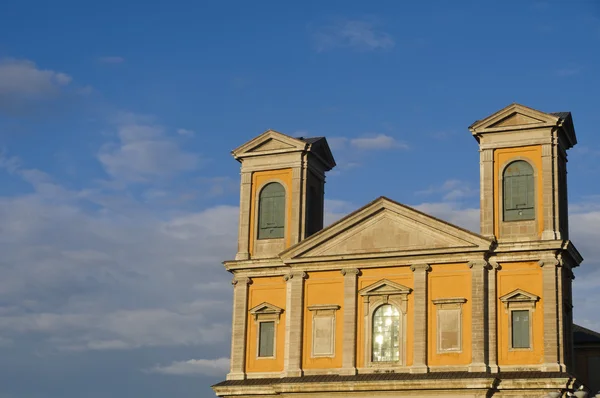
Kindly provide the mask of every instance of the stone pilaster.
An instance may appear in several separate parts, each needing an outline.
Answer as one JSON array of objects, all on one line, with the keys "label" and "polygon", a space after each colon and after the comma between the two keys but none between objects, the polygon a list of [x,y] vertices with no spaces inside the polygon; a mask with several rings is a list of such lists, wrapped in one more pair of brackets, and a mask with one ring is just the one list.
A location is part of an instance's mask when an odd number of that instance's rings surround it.
[{"label": "stone pilaster", "polygon": [[477,260],[469,263],[472,278],[471,307],[472,317],[471,315],[472,328],[471,326],[472,361],[469,367],[469,372],[485,372],[489,369],[486,364],[487,338],[488,333],[487,322],[488,315],[487,310],[487,293],[486,295],[488,263],[484,260]]},{"label": "stone pilaster", "polygon": [[284,276],[287,283],[286,300],[285,344],[284,357],[284,377],[297,377],[302,376],[302,357],[303,317],[304,311],[303,304],[304,280],[308,275],[304,272],[292,272]]},{"label": "stone pilaster", "polygon": [[558,231],[558,226],[555,209],[556,205],[555,199],[554,180],[554,175],[558,172],[554,170],[555,162],[554,162],[556,146],[553,142],[552,144],[542,144],[542,170],[538,172],[538,179],[541,173],[542,179],[542,191],[543,203],[537,206],[542,206],[543,212],[543,222],[544,224],[541,239],[546,240],[558,239],[557,233]]},{"label": "stone pilaster", "polygon": [[356,374],[356,344],[357,322],[357,277],[360,271],[355,268],[345,268],[340,271],[344,277],[344,291],[343,314],[343,332],[342,355],[342,368],[339,374],[348,374],[352,375]]},{"label": "stone pilaster", "polygon": [[481,235],[491,238],[494,238],[494,181],[493,158],[493,149],[480,150],[480,227]]},{"label": "stone pilaster", "polygon": [[246,337],[248,313],[248,287],[252,282],[250,278],[244,277],[236,277],[231,281],[234,287],[233,304],[233,313],[232,330],[231,349],[230,372],[227,376],[227,380],[240,380],[245,379],[246,341]]},{"label": "stone pilaster", "polygon": [[252,198],[251,197],[252,172],[241,172],[240,199],[240,214],[239,221],[238,244],[238,251],[235,258],[237,260],[246,260],[250,258],[249,249],[251,233],[250,232],[250,218]]},{"label": "stone pilaster", "polygon": [[300,241],[301,233],[301,224],[304,222],[301,220],[302,212],[302,205],[304,194],[302,191],[302,177],[303,171],[301,165],[292,169],[292,184],[291,188],[292,202],[291,219],[288,224],[291,230],[290,235],[291,240],[290,245],[294,245]]},{"label": "stone pilaster", "polygon": [[558,326],[557,324],[559,346],[558,359],[562,372],[566,371],[566,347],[568,343],[564,338],[564,316],[565,308],[563,299],[564,295],[563,286],[563,279],[564,267],[557,267],[556,274],[557,272],[557,318]]},{"label": "stone pilaster", "polygon": [[491,373],[496,373],[499,371],[497,357],[498,350],[497,341],[497,304],[498,300],[497,295],[497,273],[500,267],[498,263],[492,261],[490,263],[491,267],[488,273],[488,366]]},{"label": "stone pilaster", "polygon": [[414,320],[413,318],[414,328],[413,355],[413,364],[410,370],[411,373],[427,373],[429,369],[427,365],[427,338],[428,318],[427,314],[428,308],[427,273],[431,268],[428,264],[415,264],[410,267],[413,272],[414,282]]},{"label": "stone pilaster", "polygon": [[557,266],[560,264],[556,258],[544,258],[538,262],[543,270],[543,315],[544,331],[543,335],[544,345],[544,362],[542,367],[544,371],[560,371],[561,367],[559,363],[559,349],[561,343],[559,339],[558,318]]}]

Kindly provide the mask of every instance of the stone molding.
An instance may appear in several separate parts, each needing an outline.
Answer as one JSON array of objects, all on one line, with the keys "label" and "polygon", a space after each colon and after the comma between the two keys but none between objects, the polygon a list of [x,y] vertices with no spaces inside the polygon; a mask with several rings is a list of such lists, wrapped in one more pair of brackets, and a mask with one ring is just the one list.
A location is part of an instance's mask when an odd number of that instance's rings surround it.
[{"label": "stone molding", "polygon": [[415,272],[416,271],[429,271],[431,270],[431,266],[429,264],[421,263],[419,264],[412,264],[410,267],[411,271]]},{"label": "stone molding", "polygon": [[284,280],[287,282],[291,280],[296,277],[296,279],[304,279],[308,278],[308,274],[306,272],[302,271],[298,272],[291,272],[283,276]]},{"label": "stone molding", "polygon": [[360,270],[356,268],[344,268],[340,271],[343,276],[350,275],[348,276],[355,275],[357,276],[360,275]]}]

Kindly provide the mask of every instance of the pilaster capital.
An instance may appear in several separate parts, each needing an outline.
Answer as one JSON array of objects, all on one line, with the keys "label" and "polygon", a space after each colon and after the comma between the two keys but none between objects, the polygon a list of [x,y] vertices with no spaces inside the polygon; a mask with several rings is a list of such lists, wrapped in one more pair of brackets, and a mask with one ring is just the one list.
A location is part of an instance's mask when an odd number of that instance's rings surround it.
[{"label": "pilaster capital", "polygon": [[501,269],[501,267],[499,263],[495,261],[491,260],[492,261],[488,261],[488,263],[493,270],[497,270]]},{"label": "pilaster capital", "polygon": [[343,276],[358,276],[360,272],[359,269],[355,268],[344,268],[340,271]]},{"label": "pilaster capital", "polygon": [[238,285],[238,283],[248,285],[252,284],[252,279],[248,277],[241,276],[237,276],[232,279],[231,283],[234,287]]},{"label": "pilaster capital", "polygon": [[493,149],[480,149],[480,161],[483,162],[493,162]]},{"label": "pilaster capital", "polygon": [[241,174],[241,183],[244,184],[251,184],[252,178],[252,172],[243,171],[239,174]]},{"label": "pilaster capital", "polygon": [[538,263],[541,266],[539,267],[550,266],[556,266],[560,265],[560,261],[555,257],[547,257],[539,260]]},{"label": "pilaster capital", "polygon": [[478,269],[482,268],[485,270],[489,269],[490,267],[490,265],[486,260],[480,259],[476,260],[474,260],[469,262],[468,264],[469,268],[474,269]]},{"label": "pilaster capital", "polygon": [[416,264],[412,264],[410,267],[411,271],[415,272],[417,271],[421,271],[426,272],[431,270],[431,266],[429,264],[423,263],[420,263]]},{"label": "pilaster capital", "polygon": [[287,282],[295,278],[297,280],[302,280],[307,278],[308,276],[308,274],[306,272],[302,271],[297,271],[295,272],[291,272],[283,276],[284,280]]}]

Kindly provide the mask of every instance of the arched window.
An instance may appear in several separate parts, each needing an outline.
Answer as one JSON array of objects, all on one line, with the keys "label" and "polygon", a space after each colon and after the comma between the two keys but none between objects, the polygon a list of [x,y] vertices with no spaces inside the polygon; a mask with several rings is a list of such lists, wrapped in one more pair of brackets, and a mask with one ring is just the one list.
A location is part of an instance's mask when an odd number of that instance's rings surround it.
[{"label": "arched window", "polygon": [[533,170],[532,166],[528,162],[521,160],[510,163],[505,169],[503,175],[503,193],[504,201],[503,205],[504,221],[531,220],[535,219],[535,192]]},{"label": "arched window", "polygon": [[258,239],[267,239],[284,238],[285,209],[285,189],[280,183],[268,183],[262,190],[259,197],[258,232]]},{"label": "arched window", "polygon": [[383,304],[375,312],[373,316],[372,333],[372,362],[390,362],[399,360],[399,353],[400,313],[397,308],[389,304]]}]

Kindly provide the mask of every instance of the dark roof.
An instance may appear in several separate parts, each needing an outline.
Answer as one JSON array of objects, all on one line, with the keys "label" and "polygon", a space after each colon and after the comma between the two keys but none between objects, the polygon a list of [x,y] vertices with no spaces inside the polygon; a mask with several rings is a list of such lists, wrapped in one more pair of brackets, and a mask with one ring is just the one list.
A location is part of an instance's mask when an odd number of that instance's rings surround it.
[{"label": "dark roof", "polygon": [[271,378],[263,378],[240,380],[226,380],[215,385],[212,387],[243,386],[255,386],[292,383],[345,382],[382,381],[437,380],[446,379],[479,379],[483,378],[506,379],[558,378],[572,377],[569,373],[553,372],[527,371],[529,372],[503,372],[498,374],[467,372],[434,372],[422,374],[400,373],[382,373],[362,374],[349,376],[333,375],[320,375],[297,377]]},{"label": "dark roof", "polygon": [[570,112],[552,112],[548,114],[558,117],[563,120],[567,118],[570,114]]},{"label": "dark roof", "polygon": [[575,324],[573,324],[573,338],[574,344],[600,344],[600,333],[591,330]]},{"label": "dark roof", "polygon": [[324,138],[325,137],[296,137],[300,140],[309,144],[312,144]]}]

